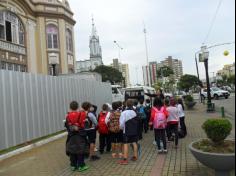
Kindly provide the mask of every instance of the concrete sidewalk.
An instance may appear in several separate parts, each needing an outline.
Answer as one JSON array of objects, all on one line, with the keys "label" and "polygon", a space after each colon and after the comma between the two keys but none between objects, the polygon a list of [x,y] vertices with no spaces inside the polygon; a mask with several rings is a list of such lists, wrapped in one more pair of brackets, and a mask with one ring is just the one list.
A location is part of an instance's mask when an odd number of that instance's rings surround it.
[{"label": "concrete sidewalk", "polygon": [[[188,136],[184,139],[180,140],[179,149],[174,149],[173,144],[169,143],[169,153],[166,155],[158,155],[156,147],[152,144],[154,137],[152,132],[150,132],[144,136],[144,140],[142,142],[142,156],[138,162],[131,162],[126,166],[121,166],[117,164],[118,160],[112,159],[110,154],[103,155],[101,161],[93,162],[86,161],[90,168],[90,170],[82,174],[78,173],[71,173],[69,166],[69,160],[65,153],[65,138],[58,140],[19,155],[0,162],[0,176],[69,176],[73,175],[84,176],[154,176],[208,176],[214,175],[213,171],[203,166],[197,162],[189,151],[188,146],[194,140],[205,136],[201,127],[202,123],[208,118],[213,118],[221,116],[217,113],[209,114],[205,114],[205,109],[201,104],[193,111],[186,111],[186,118],[188,130]],[[234,132],[231,137],[235,137]]]}]

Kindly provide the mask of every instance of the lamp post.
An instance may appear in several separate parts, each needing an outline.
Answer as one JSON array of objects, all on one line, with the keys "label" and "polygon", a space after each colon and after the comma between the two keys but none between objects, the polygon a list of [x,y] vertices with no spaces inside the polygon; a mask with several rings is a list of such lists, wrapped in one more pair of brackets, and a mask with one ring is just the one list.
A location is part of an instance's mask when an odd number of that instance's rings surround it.
[{"label": "lamp post", "polygon": [[118,60],[121,60],[121,50],[123,50],[123,47],[120,46],[117,41],[114,41],[114,42],[118,48],[118,58],[119,56]]},{"label": "lamp post", "polygon": [[200,57],[204,62],[205,70],[206,74],[207,90],[207,111],[210,112],[214,111],[214,108],[212,103],[211,96],[210,84],[208,66],[209,55],[209,51],[207,50],[207,46],[202,46],[201,49]]},{"label": "lamp post", "polygon": [[207,94],[208,100],[207,107],[207,111],[210,112],[214,111],[214,107],[211,100],[211,96],[210,83],[208,69],[209,52],[208,49],[211,49],[217,47],[227,45],[231,45],[236,43],[234,42],[227,42],[229,43],[224,43],[213,45],[208,47],[206,46],[202,46],[200,51],[196,52],[195,55],[196,64],[198,75],[199,77],[199,73],[197,61],[197,55],[199,52],[199,62],[204,62],[206,74],[207,88]]}]

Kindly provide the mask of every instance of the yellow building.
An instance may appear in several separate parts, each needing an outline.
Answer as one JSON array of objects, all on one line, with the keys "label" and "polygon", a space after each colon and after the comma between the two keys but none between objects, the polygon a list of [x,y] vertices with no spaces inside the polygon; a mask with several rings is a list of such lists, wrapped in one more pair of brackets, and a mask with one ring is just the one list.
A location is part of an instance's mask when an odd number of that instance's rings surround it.
[{"label": "yellow building", "polygon": [[49,75],[53,73],[60,74],[74,73],[75,65],[74,33],[75,20],[73,18],[73,14],[70,8],[67,0],[0,0],[0,69],[13,70],[15,71],[28,72]]},{"label": "yellow building", "polygon": [[223,69],[218,71],[217,74],[217,76],[221,76],[225,75],[228,76],[235,75],[235,63],[232,64],[224,65]]}]

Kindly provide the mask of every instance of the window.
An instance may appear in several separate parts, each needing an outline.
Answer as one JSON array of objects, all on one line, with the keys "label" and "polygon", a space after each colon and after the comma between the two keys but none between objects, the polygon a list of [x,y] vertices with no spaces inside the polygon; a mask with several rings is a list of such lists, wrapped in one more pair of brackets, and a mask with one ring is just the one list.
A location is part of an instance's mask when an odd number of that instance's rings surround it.
[{"label": "window", "polygon": [[56,26],[52,24],[51,24],[47,26],[47,31],[46,29],[47,35],[47,45],[49,49],[58,49],[59,45],[58,47],[58,30],[57,26]]},{"label": "window", "polygon": [[66,32],[66,43],[67,51],[73,52],[73,45],[72,34],[71,30],[67,29]]},{"label": "window", "polygon": [[14,14],[8,11],[0,11],[0,39],[6,40],[6,41],[17,44],[24,45],[24,37],[25,33],[24,32],[24,28],[22,23],[20,19]]},{"label": "window", "polygon": [[4,25],[0,24],[0,39],[5,39],[5,32]]}]

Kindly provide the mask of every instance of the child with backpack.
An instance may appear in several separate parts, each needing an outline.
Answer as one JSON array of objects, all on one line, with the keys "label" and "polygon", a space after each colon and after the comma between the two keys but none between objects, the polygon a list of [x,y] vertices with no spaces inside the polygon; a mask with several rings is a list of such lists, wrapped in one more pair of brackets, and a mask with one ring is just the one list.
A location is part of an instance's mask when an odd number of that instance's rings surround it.
[{"label": "child with backpack", "polygon": [[178,137],[179,139],[178,132],[179,120],[178,113],[178,109],[177,109],[175,100],[173,98],[169,101],[168,99],[167,106],[167,110],[169,114],[167,121],[167,130],[168,128],[167,133],[168,141],[171,141],[172,135],[174,133],[175,148],[177,149],[178,145]]},{"label": "child with backpack", "polygon": [[148,129],[148,124],[146,111],[146,107],[144,105],[144,101],[142,100],[141,99],[139,103],[141,104],[137,107],[136,111],[138,116],[141,120],[141,124],[140,128],[142,134],[143,130],[146,134]]},{"label": "child with backpack", "polygon": [[136,113],[133,109],[133,101],[131,100],[127,100],[126,104],[127,108],[124,112],[121,113],[120,122],[120,129],[124,130],[123,131],[123,137],[124,151],[124,155],[122,160],[118,163],[122,165],[127,165],[128,163],[129,148],[129,144],[132,144],[133,146],[134,151],[133,156],[131,159],[133,161],[137,161],[138,159],[138,148],[137,144],[139,136],[138,137],[139,120]]},{"label": "child with backpack", "polygon": [[84,102],[82,105],[81,116],[86,119],[85,123],[85,127],[86,133],[88,140],[88,142],[90,146],[89,156],[91,161],[95,161],[101,159],[95,153],[96,134],[97,133],[96,129],[98,124],[96,116],[94,114],[94,107],[92,107],[91,103],[87,102]]},{"label": "child with backpack", "polygon": [[120,159],[121,158],[123,157],[122,150],[123,135],[123,131],[120,129],[120,125],[119,120],[120,122],[121,111],[120,109],[122,105],[122,102],[120,105],[120,102],[115,102],[113,103],[112,104],[112,108],[113,110],[111,114],[109,124],[108,122],[109,130],[111,135],[112,151],[112,158],[116,158],[118,155]]},{"label": "child with backpack", "polygon": [[[166,134],[166,130],[168,113],[161,98],[160,97],[156,97],[154,101],[154,106],[151,113],[151,117],[149,125],[152,126],[153,124],[155,134],[155,138],[157,145],[158,149],[158,153],[163,153],[161,152],[167,153],[167,149]],[[161,144],[161,140],[163,144],[163,149],[162,151]]]},{"label": "child with backpack", "polygon": [[77,171],[82,172],[88,170],[89,168],[85,163],[84,159],[85,159],[86,139],[86,133],[84,133],[85,121],[78,110],[79,106],[77,102],[75,101],[74,101],[70,103],[70,111],[68,114],[67,113],[65,126],[66,126],[68,132],[68,136],[66,144],[66,151],[70,158],[71,166],[71,170],[73,171]]},{"label": "child with backpack", "polygon": [[103,155],[104,151],[106,145],[106,151],[109,152],[111,151],[111,144],[110,135],[108,127],[108,124],[111,113],[109,112],[109,108],[108,104],[104,104],[102,107],[102,110],[98,117],[98,124],[99,140],[99,145],[100,143],[99,149],[101,155],[102,153]]},{"label": "child with backpack", "polygon": [[179,114],[179,116],[178,114],[180,120],[180,124],[181,132],[180,132],[183,137],[185,137],[187,134],[187,130],[185,122],[185,114],[184,112],[185,108],[183,102],[184,101],[180,98],[179,97],[177,106]]}]

